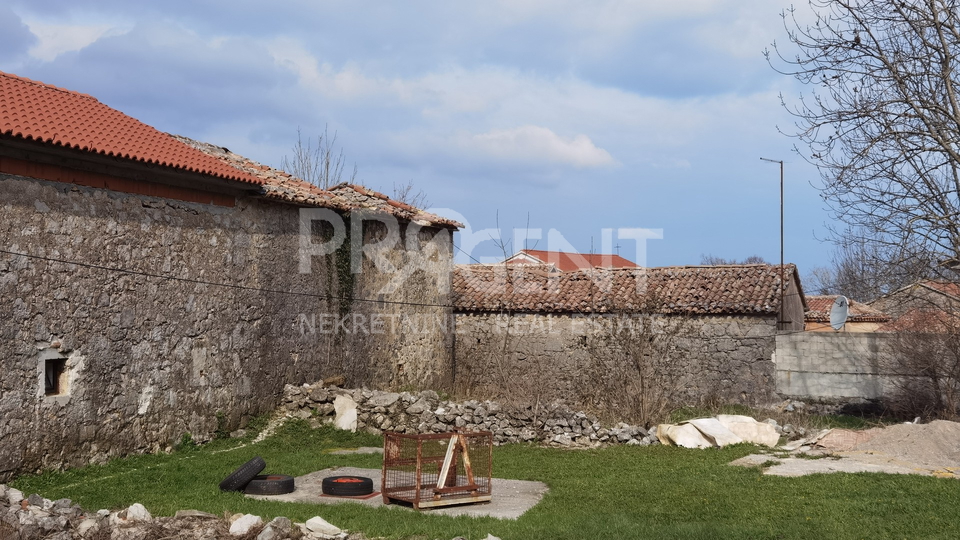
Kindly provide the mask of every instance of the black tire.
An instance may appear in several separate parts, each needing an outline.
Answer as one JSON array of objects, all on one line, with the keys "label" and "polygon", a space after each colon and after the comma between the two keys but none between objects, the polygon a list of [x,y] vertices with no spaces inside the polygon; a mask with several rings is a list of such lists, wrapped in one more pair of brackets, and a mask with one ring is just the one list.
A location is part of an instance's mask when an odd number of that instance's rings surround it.
[{"label": "black tire", "polygon": [[266,467],[265,461],[261,457],[257,456],[243,465],[223,480],[219,485],[220,489],[226,491],[240,491],[257,475]]},{"label": "black tire", "polygon": [[337,496],[359,496],[368,495],[373,492],[373,483],[371,478],[359,476],[333,476],[322,479],[322,494]]},{"label": "black tire", "polygon": [[246,486],[244,490],[244,494],[255,495],[280,495],[290,493],[295,490],[295,481],[293,477],[285,475],[257,475]]}]

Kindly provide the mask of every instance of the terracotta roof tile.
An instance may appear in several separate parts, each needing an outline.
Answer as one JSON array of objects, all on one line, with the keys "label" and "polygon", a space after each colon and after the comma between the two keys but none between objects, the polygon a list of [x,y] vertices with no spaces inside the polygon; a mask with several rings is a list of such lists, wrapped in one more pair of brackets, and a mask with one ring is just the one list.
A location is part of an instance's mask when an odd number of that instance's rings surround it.
[{"label": "terracotta roof tile", "polygon": [[19,139],[28,140],[192,172],[253,184],[261,184],[259,179],[229,166],[189,147],[160,131],[101,103],[93,97],[6,73],[0,71],[0,134]]},{"label": "terracotta roof tile", "polygon": [[338,210],[348,210],[352,207],[347,201],[315,185],[299,179],[282,170],[272,168],[233,152],[226,148],[195,140],[179,135],[170,135],[179,141],[235,168],[258,178],[262,185],[263,196],[280,201],[307,206],[330,208]]},{"label": "terracotta roof tile", "polygon": [[282,202],[306,206],[329,208],[342,211],[365,208],[390,214],[400,219],[418,222],[422,225],[455,228],[463,227],[460,223],[428,213],[409,205],[391,199],[387,196],[363,186],[344,183],[327,190],[300,179],[284,171],[272,168],[233,152],[226,148],[195,140],[179,135],[170,135],[178,140],[231,166],[255,176],[262,182],[263,196]]},{"label": "terracotta roof tile", "polygon": [[345,199],[354,207],[380,211],[394,216],[400,219],[408,220],[422,225],[452,228],[460,228],[464,226],[458,222],[432,214],[402,202],[394,200],[383,194],[360,185],[345,183],[330,187],[329,191]]},{"label": "terracotta roof tile", "polygon": [[[815,296],[807,296],[806,298],[809,309],[805,314],[804,318],[805,322],[830,323],[830,314],[834,303],[839,295],[817,295]],[[887,322],[891,320],[891,317],[876,309],[848,298],[849,314],[847,322]]]},{"label": "terracotta roof tile", "polygon": [[[508,311],[570,313],[606,313],[624,311],[676,314],[777,314],[781,300],[780,267],[767,265],[706,266],[649,268],[596,269],[557,273],[524,266],[502,265],[460,265],[455,268],[453,279],[453,301],[456,310],[468,312]],[[787,265],[788,281],[796,272],[794,265]]]}]

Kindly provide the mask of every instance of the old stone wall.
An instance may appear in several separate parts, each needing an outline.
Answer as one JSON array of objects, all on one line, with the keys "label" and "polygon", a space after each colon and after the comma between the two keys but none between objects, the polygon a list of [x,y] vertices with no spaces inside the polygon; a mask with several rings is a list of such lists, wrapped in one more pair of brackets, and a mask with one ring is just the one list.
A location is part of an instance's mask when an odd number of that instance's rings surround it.
[{"label": "old stone wall", "polygon": [[879,399],[889,395],[894,388],[893,379],[884,367],[884,359],[890,356],[891,334],[866,333],[838,333],[806,332],[777,336],[775,357],[777,390],[780,394],[801,399],[847,401],[861,399]]},{"label": "old stone wall", "polygon": [[437,392],[430,390],[418,392],[386,392],[367,389],[344,389],[324,386],[322,382],[309,385],[287,385],[279,412],[287,416],[307,420],[315,426],[337,422],[335,402],[347,398],[343,409],[353,409],[356,414],[356,429],[376,434],[389,431],[411,434],[442,433],[458,430],[473,431],[491,431],[495,444],[526,442],[544,443],[560,446],[593,446],[601,444],[657,445],[656,427],[646,428],[621,422],[604,426],[596,415],[573,409],[559,401],[540,404],[506,404],[489,400],[473,400],[455,401],[441,398]]},{"label": "old stone wall", "polygon": [[[200,441],[242,425],[251,417],[271,410],[279,403],[284,386],[343,374],[349,384],[377,387],[435,385],[449,380],[450,334],[438,331],[403,332],[402,317],[443,318],[448,301],[444,281],[449,279],[449,232],[430,229],[413,230],[396,249],[383,250],[383,259],[394,264],[393,270],[376,267],[373,257],[360,257],[353,267],[350,244],[331,253],[308,257],[309,267],[302,272],[300,208],[241,197],[235,207],[220,207],[0,175],[0,362],[0,481],[25,471],[103,461],[113,456],[168,448],[187,433]],[[376,226],[360,228],[364,246],[376,241]],[[402,268],[412,268],[396,288],[385,288]],[[418,247],[436,245],[432,258],[419,255]]]},{"label": "old stone wall", "polygon": [[627,407],[637,407],[628,398],[647,392],[658,393],[676,404],[691,404],[710,399],[749,404],[765,404],[775,400],[772,356],[776,331],[776,317],[677,317],[595,316],[528,314],[459,314],[455,314],[457,330],[454,347],[454,368],[456,387],[460,393],[534,403],[562,399],[576,406],[601,411],[616,408],[622,415]]}]

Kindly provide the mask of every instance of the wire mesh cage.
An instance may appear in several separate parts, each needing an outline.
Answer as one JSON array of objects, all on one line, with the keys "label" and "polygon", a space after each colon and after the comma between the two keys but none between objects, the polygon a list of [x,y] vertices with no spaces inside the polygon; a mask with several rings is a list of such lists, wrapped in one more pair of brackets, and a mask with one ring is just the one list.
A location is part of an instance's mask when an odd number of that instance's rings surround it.
[{"label": "wire mesh cage", "polygon": [[411,504],[418,509],[449,505],[488,502],[492,497],[491,481],[492,471],[493,434],[489,432],[456,432],[433,434],[406,434],[387,431],[384,435],[384,453],[382,483],[382,494],[384,503],[403,501]]}]

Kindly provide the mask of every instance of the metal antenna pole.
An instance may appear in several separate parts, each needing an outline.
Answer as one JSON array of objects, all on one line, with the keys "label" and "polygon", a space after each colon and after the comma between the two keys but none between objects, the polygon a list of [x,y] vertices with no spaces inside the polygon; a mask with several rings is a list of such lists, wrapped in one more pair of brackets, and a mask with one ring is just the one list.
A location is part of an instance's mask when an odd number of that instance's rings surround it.
[{"label": "metal antenna pole", "polygon": [[780,309],[780,314],[778,323],[783,323],[785,279],[784,268],[785,268],[784,255],[784,160],[775,160],[761,157],[760,159],[768,162],[779,163],[780,169],[780,276],[781,280],[780,291],[780,298],[781,302]]}]

